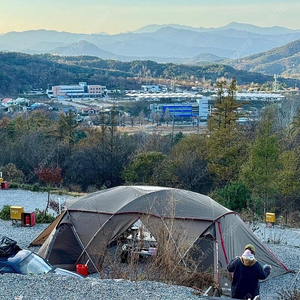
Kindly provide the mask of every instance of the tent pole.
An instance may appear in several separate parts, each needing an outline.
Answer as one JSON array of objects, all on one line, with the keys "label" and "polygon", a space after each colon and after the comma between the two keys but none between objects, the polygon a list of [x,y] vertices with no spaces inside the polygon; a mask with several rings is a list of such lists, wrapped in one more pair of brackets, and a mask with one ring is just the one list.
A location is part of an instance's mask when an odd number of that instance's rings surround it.
[{"label": "tent pole", "polygon": [[[99,275],[100,275],[100,271],[99,271],[97,266],[95,264],[93,260],[90,256],[89,254],[84,247],[84,246],[80,239],[75,227],[74,227],[73,223],[70,224],[72,224],[71,228],[78,242],[83,250],[75,265],[76,265],[83,254],[85,252]],[[70,219],[70,215],[68,210],[68,215]]]},{"label": "tent pole", "polygon": [[[84,253],[85,251],[87,254],[87,249],[91,243],[92,241],[95,237],[106,224],[107,222],[111,220],[114,215],[110,215],[112,216],[103,223],[103,224],[96,232],[85,247],[84,246],[82,247],[83,251],[82,252],[78,258],[76,263],[78,262]],[[69,215],[69,210],[68,213]]]},{"label": "tent pole", "polygon": [[187,267],[187,265],[184,259],[184,258],[180,252],[180,251],[174,239],[173,238],[171,233],[169,229],[163,219],[162,217],[161,219],[168,232],[175,247],[180,257],[183,262],[185,267]]},{"label": "tent pole", "polygon": [[219,241],[215,240],[216,248],[216,286],[219,290],[219,262],[218,264],[219,260],[219,254],[218,250],[219,252],[218,242]]},{"label": "tent pole", "polygon": [[84,253],[85,251],[87,254],[87,249],[91,243],[92,241],[95,237],[101,230],[106,224],[107,222],[111,220],[114,215],[110,215],[112,216],[103,223],[103,224],[96,232],[85,247],[84,246],[82,247],[83,249],[82,253],[80,255],[77,260],[76,265],[77,263],[80,259]]},{"label": "tent pole", "polygon": [[194,241],[189,247],[183,255],[184,258],[193,246],[195,243],[200,237],[199,237],[194,240]]},{"label": "tent pole", "polygon": [[[82,243],[74,226],[72,225],[71,227],[74,234],[82,249],[84,249],[84,245]],[[100,272],[92,259],[89,254],[86,250],[83,250],[82,255],[81,253],[81,257],[84,252],[87,254],[87,255],[89,259],[93,265],[99,275],[100,275]],[[76,265],[79,259],[78,259],[75,265]]]},{"label": "tent pole", "polygon": [[[184,258],[187,254],[194,244],[198,239],[198,237],[190,246],[183,255],[182,257]],[[180,262],[182,260],[180,259],[175,266],[172,272],[173,272]]]}]

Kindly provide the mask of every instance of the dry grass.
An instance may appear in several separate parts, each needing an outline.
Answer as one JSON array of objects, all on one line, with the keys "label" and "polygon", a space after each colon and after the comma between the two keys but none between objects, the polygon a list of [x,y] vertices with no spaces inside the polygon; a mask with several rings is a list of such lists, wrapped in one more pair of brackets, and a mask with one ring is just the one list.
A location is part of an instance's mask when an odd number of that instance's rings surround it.
[{"label": "dry grass", "polygon": [[300,290],[297,288],[295,286],[293,290],[283,290],[277,294],[279,294],[280,295],[276,298],[279,300],[300,300]]},{"label": "dry grass", "polygon": [[158,247],[157,255],[149,257],[141,257],[137,252],[130,255],[126,263],[121,263],[121,243],[116,246],[113,246],[109,254],[105,256],[105,261],[100,276],[103,278],[121,278],[135,281],[140,280],[156,281],[171,284],[182,285],[190,287],[195,287],[203,290],[209,286],[214,285],[213,274],[208,272],[199,272],[196,267],[192,267],[192,262],[189,262],[189,266],[184,266],[180,260],[179,255],[175,252],[169,250],[174,247]]},{"label": "dry grass", "polygon": [[[132,280],[146,280],[163,282],[168,284],[185,285],[183,286],[194,287],[203,290],[210,286],[214,286],[213,272],[209,271],[203,272],[199,271],[198,262],[193,261],[193,259],[187,255],[183,257],[182,253],[186,253],[188,247],[184,243],[184,234],[177,235],[173,234],[174,226],[172,218],[168,220],[168,224],[163,223],[156,228],[155,237],[157,242],[156,255],[152,256],[142,256],[134,250],[129,256],[126,263],[121,263],[122,241],[112,247],[109,252],[105,257],[104,267],[101,276],[107,278],[120,278]],[[143,242],[139,241],[136,249],[143,249]]]},{"label": "dry grass", "polygon": [[[290,227],[300,227],[300,211],[298,210],[296,211],[290,212],[287,214],[276,214],[276,220],[275,225],[285,226]],[[264,215],[260,216],[259,216],[249,209],[246,209],[239,213],[243,221],[251,223],[264,222],[265,222],[265,218]]]},{"label": "dry grass", "polygon": [[164,124],[160,126],[156,126],[156,124],[152,125],[148,124],[149,125],[136,126],[136,125],[132,127],[129,125],[125,127],[118,127],[118,131],[129,134],[133,134],[142,131],[150,134],[154,133],[158,133],[163,135],[167,135],[173,132],[175,134],[181,132],[184,134],[191,134],[204,133],[206,129],[205,128],[200,126],[200,127],[189,125],[191,126],[186,126],[176,125],[173,129],[172,124],[169,124],[168,126]]}]

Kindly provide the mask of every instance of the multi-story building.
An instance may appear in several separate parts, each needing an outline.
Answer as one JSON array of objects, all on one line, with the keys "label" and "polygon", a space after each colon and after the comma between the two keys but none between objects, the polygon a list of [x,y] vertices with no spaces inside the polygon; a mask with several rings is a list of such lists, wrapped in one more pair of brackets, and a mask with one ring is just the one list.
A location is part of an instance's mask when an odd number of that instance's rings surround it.
[{"label": "multi-story building", "polygon": [[66,85],[52,86],[51,90],[47,91],[48,96],[56,98],[63,98],[67,99],[72,98],[100,98],[105,96],[106,92],[106,87],[101,85],[89,85],[88,86],[86,82],[79,82],[79,84],[77,85]]},{"label": "multi-story building", "polygon": [[159,112],[163,118],[165,116],[167,111],[170,118],[176,118],[174,119],[182,118],[180,119],[191,118],[195,118],[199,117],[199,120],[205,121],[208,117],[209,112],[208,107],[208,99],[203,97],[202,99],[198,99],[197,102],[189,103],[181,103],[153,104],[149,105],[152,112]]}]

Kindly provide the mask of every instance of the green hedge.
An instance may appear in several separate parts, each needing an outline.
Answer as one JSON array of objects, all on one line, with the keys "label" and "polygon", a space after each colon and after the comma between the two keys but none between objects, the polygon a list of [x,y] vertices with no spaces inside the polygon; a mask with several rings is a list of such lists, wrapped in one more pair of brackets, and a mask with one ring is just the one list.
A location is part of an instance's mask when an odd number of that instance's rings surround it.
[{"label": "green hedge", "polygon": [[36,208],[35,211],[35,219],[36,223],[51,223],[57,218],[55,217],[50,214],[44,212],[46,211],[40,211],[40,210]]},{"label": "green hedge", "polygon": [[0,212],[0,219],[5,220],[10,220],[10,206],[8,205],[4,205],[1,211]]}]

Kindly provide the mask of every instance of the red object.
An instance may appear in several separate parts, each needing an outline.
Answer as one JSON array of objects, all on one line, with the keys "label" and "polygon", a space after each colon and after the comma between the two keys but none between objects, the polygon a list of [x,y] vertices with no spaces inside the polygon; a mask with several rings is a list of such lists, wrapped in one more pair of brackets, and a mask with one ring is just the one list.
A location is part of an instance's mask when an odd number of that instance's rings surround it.
[{"label": "red object", "polygon": [[8,189],[8,183],[9,182],[5,181],[1,183],[1,189]]},{"label": "red object", "polygon": [[86,276],[88,275],[88,267],[85,265],[81,264],[77,264],[76,267],[76,272],[81,275]]},{"label": "red object", "polygon": [[22,226],[34,226],[35,224],[35,212],[30,213],[26,212],[24,212],[21,217],[22,221]]},{"label": "red object", "polygon": [[33,226],[35,225],[35,212],[31,212],[33,213],[30,213],[30,225]]}]

